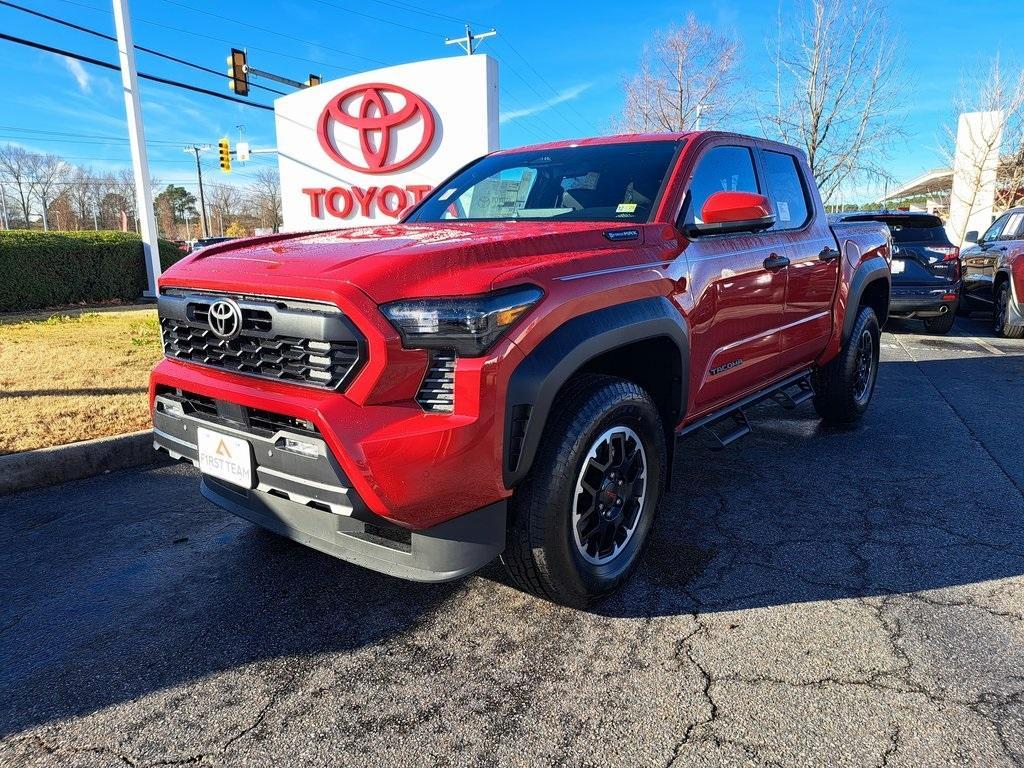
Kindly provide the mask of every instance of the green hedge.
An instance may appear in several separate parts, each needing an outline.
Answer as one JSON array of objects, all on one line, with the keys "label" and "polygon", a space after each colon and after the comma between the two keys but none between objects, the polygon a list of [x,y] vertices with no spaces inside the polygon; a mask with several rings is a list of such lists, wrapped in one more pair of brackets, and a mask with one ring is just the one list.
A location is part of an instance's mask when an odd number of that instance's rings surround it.
[{"label": "green hedge", "polygon": [[[49,232],[23,230],[0,231],[0,312],[25,311],[70,304],[106,302],[112,300],[132,301],[138,299],[147,286],[146,272],[141,241],[138,235],[114,231]],[[169,242],[160,240],[159,246],[162,269],[167,268],[185,255]]]}]

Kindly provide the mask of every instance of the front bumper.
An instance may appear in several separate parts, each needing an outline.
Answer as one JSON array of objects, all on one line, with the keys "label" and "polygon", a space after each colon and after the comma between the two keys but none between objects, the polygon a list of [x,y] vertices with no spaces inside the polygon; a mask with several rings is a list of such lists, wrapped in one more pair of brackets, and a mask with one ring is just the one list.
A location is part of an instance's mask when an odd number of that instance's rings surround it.
[{"label": "front bumper", "polygon": [[959,286],[941,286],[937,287],[917,286],[900,286],[894,284],[891,289],[890,300],[890,315],[896,317],[914,317],[918,318],[935,317],[954,311],[959,299]]},{"label": "front bumper", "polygon": [[[505,500],[500,501],[422,530],[410,530],[391,524],[368,509],[318,432],[307,428],[299,420],[283,418],[268,422],[274,415],[262,411],[258,419],[245,408],[225,401],[182,397],[170,391],[154,395],[154,447],[199,466],[197,430],[202,427],[246,441],[252,448],[254,488],[246,489],[204,475],[200,490],[209,500],[239,516],[296,541],[358,565],[403,578],[420,581],[443,581],[461,577],[478,569],[500,555],[505,543]],[[295,454],[282,447],[289,438],[313,447],[312,455]],[[196,411],[195,402],[201,402],[205,409]]]}]

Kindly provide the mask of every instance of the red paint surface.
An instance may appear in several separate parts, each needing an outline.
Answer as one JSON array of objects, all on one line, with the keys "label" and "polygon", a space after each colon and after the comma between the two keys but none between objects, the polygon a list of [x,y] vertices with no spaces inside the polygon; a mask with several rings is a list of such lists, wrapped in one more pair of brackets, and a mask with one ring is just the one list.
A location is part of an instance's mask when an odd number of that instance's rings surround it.
[{"label": "red paint surface", "polygon": [[[343,395],[209,370],[178,361],[163,360],[152,373],[151,388],[163,384],[311,420],[319,427],[360,496],[374,512],[408,527],[422,528],[509,496],[502,480],[504,401],[508,378],[523,357],[562,323],[583,313],[640,298],[662,296],[671,299],[690,325],[689,396],[681,426],[817,361],[822,364],[837,353],[852,273],[859,262],[889,248],[883,236],[851,234],[838,244],[844,255],[827,264],[817,257],[823,247],[837,247],[815,189],[809,190],[814,215],[798,230],[688,239],[674,226],[695,161],[707,149],[720,143],[781,148],[776,144],[728,134],[690,133],[651,223],[638,226],[639,240],[613,243],[602,235],[615,224],[531,221],[401,224],[253,239],[212,247],[181,261],[161,277],[161,287],[200,288],[325,301],[339,306],[361,330],[369,344],[368,361]],[[471,295],[528,283],[542,287],[545,298],[483,358],[457,360],[455,414],[424,414],[413,400],[428,362],[425,351],[402,349],[397,333],[378,310],[379,303],[410,298]],[[772,253],[787,255],[792,266],[770,273],[762,263]],[[619,142],[651,139],[631,136],[574,143]],[[743,363],[713,373],[738,359]]]}]

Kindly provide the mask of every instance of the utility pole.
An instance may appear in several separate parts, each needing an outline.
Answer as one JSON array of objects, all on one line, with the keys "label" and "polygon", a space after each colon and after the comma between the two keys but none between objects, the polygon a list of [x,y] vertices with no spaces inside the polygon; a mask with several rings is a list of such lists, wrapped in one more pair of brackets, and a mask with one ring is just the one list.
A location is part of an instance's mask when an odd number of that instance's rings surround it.
[{"label": "utility pole", "polygon": [[200,158],[200,153],[209,149],[211,145],[191,145],[185,148],[185,152],[194,152],[196,162],[200,208],[200,219],[202,236],[205,238],[210,236],[209,225],[207,217],[201,165]]},{"label": "utility pole", "polygon": [[125,102],[136,193],[137,221],[140,229],[149,288],[143,294],[149,298],[157,298],[156,282],[161,272],[156,228],[139,90],[134,51],[134,45],[128,0],[112,0],[121,75]]},{"label": "utility pole", "polygon": [[6,230],[10,229],[9,218],[6,203],[6,193],[2,184],[0,184],[0,223],[5,231]]},{"label": "utility pole", "polygon": [[449,45],[456,44],[468,55],[473,55],[478,47],[478,41],[494,36],[498,33],[493,28],[489,31],[474,35],[469,24],[465,24],[465,37],[456,39],[446,38],[444,44]]}]

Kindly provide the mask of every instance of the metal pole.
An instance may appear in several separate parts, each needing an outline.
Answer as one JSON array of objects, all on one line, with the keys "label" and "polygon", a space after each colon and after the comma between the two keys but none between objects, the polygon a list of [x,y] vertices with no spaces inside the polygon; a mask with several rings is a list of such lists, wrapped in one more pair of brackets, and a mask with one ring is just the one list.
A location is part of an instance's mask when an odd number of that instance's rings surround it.
[{"label": "metal pole", "polygon": [[142,295],[151,298],[158,296],[156,283],[161,271],[150,178],[134,52],[134,45],[128,0],[112,0],[122,82],[124,94],[136,192],[137,223],[140,230],[149,288]]},{"label": "metal pole", "polygon": [[196,164],[198,179],[198,185],[200,208],[200,216],[202,236],[205,238],[210,236],[209,231],[209,226],[207,218],[201,165],[200,160],[200,147],[193,145],[192,148],[195,154]]},{"label": "metal pole", "polygon": [[10,229],[9,217],[6,202],[6,193],[2,184],[0,184],[0,223],[5,231],[6,230]]}]

